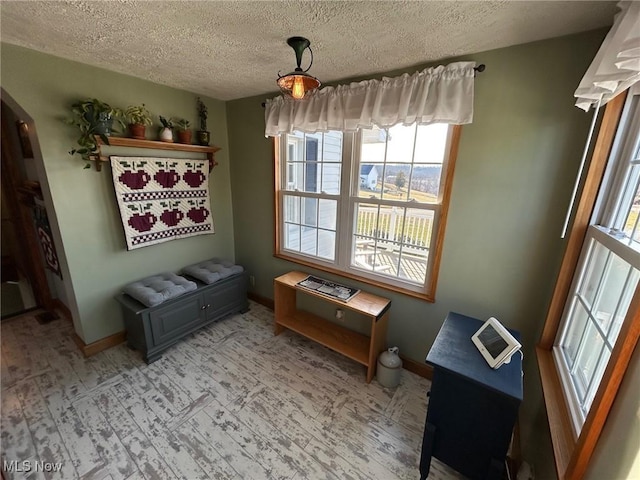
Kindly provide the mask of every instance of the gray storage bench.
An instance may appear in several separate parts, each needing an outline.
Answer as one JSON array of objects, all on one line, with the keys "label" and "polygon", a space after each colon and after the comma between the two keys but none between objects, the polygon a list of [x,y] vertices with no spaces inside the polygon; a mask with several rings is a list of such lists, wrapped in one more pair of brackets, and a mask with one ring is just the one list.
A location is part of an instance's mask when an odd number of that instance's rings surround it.
[{"label": "gray storage bench", "polygon": [[151,282],[135,282],[134,294],[150,285],[164,287],[164,291],[178,291],[178,296],[147,307],[158,298],[156,293],[141,298],[147,305],[124,292],[116,297],[121,306],[127,334],[127,342],[129,346],[142,352],[147,363],[151,363],[160,358],[161,352],[187,335],[227,315],[248,310],[247,290],[248,284],[248,275],[240,267],[222,278],[208,284],[194,278],[172,277],[167,280],[163,277],[158,284],[158,277],[153,277]]}]

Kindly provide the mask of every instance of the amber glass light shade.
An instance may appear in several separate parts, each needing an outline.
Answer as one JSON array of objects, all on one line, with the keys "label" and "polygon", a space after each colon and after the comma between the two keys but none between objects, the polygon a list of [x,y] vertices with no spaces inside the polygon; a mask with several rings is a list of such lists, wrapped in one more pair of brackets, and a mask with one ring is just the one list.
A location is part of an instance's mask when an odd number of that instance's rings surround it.
[{"label": "amber glass light shade", "polygon": [[313,76],[300,72],[293,72],[278,79],[277,83],[283,93],[288,95],[298,100],[303,98],[307,93],[316,89],[321,85],[320,81]]}]

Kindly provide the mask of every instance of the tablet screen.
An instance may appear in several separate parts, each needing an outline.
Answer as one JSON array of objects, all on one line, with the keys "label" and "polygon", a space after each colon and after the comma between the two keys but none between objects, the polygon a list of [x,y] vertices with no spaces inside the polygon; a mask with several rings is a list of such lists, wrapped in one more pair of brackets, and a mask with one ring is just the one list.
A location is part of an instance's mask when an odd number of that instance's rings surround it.
[{"label": "tablet screen", "polygon": [[508,346],[508,344],[496,330],[488,323],[485,328],[481,331],[478,337],[481,342],[489,353],[494,359],[498,357]]}]

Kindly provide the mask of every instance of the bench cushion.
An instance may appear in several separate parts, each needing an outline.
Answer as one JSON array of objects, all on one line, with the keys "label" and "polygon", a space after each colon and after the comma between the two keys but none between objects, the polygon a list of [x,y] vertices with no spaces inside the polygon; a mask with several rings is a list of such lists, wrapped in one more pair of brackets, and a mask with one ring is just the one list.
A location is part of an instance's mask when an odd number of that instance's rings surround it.
[{"label": "bench cushion", "polygon": [[236,265],[229,261],[214,258],[209,260],[188,266],[183,268],[181,273],[186,274],[199,280],[206,284],[210,284],[227,277],[240,273],[244,270],[242,266]]},{"label": "bench cushion", "polygon": [[129,284],[124,287],[124,292],[149,307],[157,305],[167,300],[174,298],[191,291],[196,290],[197,286],[194,282],[170,272],[167,272],[145,278]]}]

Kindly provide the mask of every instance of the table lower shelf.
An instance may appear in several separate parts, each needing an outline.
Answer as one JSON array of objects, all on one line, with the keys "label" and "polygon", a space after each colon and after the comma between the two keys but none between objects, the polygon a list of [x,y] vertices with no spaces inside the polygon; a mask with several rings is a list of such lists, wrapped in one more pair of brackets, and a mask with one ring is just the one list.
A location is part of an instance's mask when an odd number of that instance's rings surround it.
[{"label": "table lower shelf", "polygon": [[291,330],[317,342],[365,366],[369,366],[370,337],[348,329],[311,313],[301,310],[296,310],[295,316],[283,316],[275,320],[276,326],[281,326]]}]

